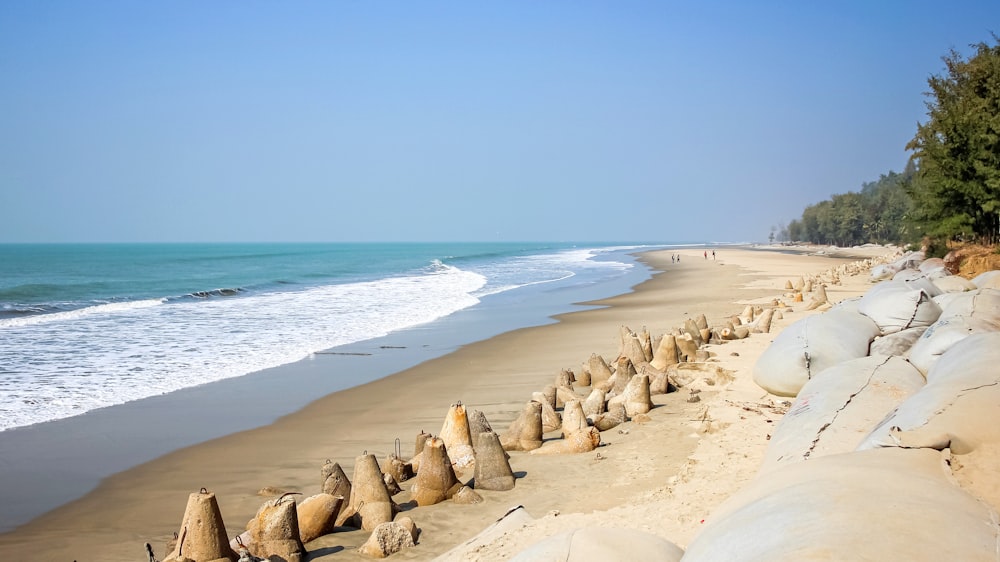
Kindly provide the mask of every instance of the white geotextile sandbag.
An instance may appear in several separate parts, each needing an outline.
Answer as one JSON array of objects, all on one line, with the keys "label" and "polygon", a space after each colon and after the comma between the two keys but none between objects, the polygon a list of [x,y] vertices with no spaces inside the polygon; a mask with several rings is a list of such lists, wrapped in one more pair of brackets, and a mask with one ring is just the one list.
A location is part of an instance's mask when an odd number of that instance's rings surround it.
[{"label": "white geotextile sandbag", "polygon": [[843,361],[868,355],[870,341],[880,334],[878,326],[869,318],[859,313],[838,309],[832,309],[825,313],[813,315],[799,320],[785,328],[759,357],[753,369],[754,382],[769,392],[781,396],[795,396],[806,382],[816,373]]},{"label": "white geotextile sandbag", "polygon": [[908,328],[932,325],[941,314],[941,309],[932,299],[930,294],[923,289],[902,281],[886,281],[875,286],[862,297],[857,311],[872,319],[879,327],[882,335],[892,334]]},{"label": "white geotextile sandbag", "polygon": [[942,292],[932,281],[938,277],[932,278],[925,273],[913,270],[904,270],[895,276],[891,281],[904,282],[913,288],[923,289],[929,296],[933,297],[938,295]]},{"label": "white geotextile sandbag", "polygon": [[688,546],[683,562],[862,561],[997,561],[998,513],[949,481],[942,453],[932,450],[881,449],[833,455],[791,465],[762,475],[724,502],[709,518],[705,527]]},{"label": "white geotextile sandbag", "polygon": [[840,310],[857,313],[861,297],[854,297],[845,299],[837,303],[833,306],[831,310]]},{"label": "white geotextile sandbag", "polygon": [[[928,271],[924,271],[909,269],[902,270],[893,276],[892,280],[897,281],[923,281],[929,283],[937,279],[951,274],[944,268],[940,268]],[[934,295],[938,291],[934,289]]]},{"label": "white geotextile sandbag", "polygon": [[517,530],[536,520],[520,505],[510,509],[492,524],[474,536],[434,559],[437,562],[463,562],[470,559],[472,555],[484,549],[496,540],[506,534]]},{"label": "white geotextile sandbag", "polygon": [[923,261],[918,265],[917,269],[922,272],[930,272],[945,268],[946,264],[942,258],[928,258]]},{"label": "white geotextile sandbag", "polygon": [[947,304],[938,320],[915,342],[909,353],[909,360],[922,372],[926,374],[941,355],[959,341],[973,334],[1000,331],[1000,291],[992,289],[977,289],[979,290],[960,293]]},{"label": "white geotextile sandbag", "polygon": [[899,271],[899,268],[892,264],[883,264],[881,265],[877,265],[871,268],[869,278],[869,282],[877,282],[892,279],[895,274]]},{"label": "white geotextile sandbag", "polygon": [[892,411],[907,397],[918,391],[925,383],[923,375],[903,358],[884,356],[870,356],[842,362],[821,372],[804,385],[789,410],[777,425],[768,443],[761,468],[761,473],[790,464],[829,455],[853,451],[864,438]]},{"label": "white geotextile sandbag", "polygon": [[943,293],[949,293],[971,291],[977,289],[976,285],[970,281],[962,277],[954,275],[947,275],[933,280],[934,285]]},{"label": "white geotextile sandbag", "polygon": [[913,251],[904,255],[892,263],[897,267],[897,270],[910,269],[917,269],[921,263],[925,260],[925,253],[921,251]]},{"label": "white geotextile sandbag", "polygon": [[927,375],[927,385],[905,400],[876,427],[859,445],[859,450],[883,447],[927,447],[941,449],[948,447],[956,454],[968,453],[984,442],[1000,443],[1000,424],[996,421],[1000,408],[1000,331],[970,336],[957,343],[941,356]]},{"label": "white geotextile sandbag", "polygon": [[997,328],[993,324],[974,317],[956,316],[940,320],[929,327],[910,349],[908,358],[915,367],[927,376],[934,365],[945,352],[964,339],[972,335],[991,332],[995,332]]},{"label": "white geotextile sandbag", "polygon": [[994,323],[1000,330],[1000,290],[986,288],[962,293],[949,301],[946,307],[942,307],[942,313],[940,319],[946,319],[961,316],[973,317]]},{"label": "white geotextile sandbag", "polygon": [[869,355],[881,355],[907,357],[911,348],[928,328],[924,326],[904,330],[874,339],[870,346]]},{"label": "white geotextile sandbag", "polygon": [[1000,289],[1000,270],[994,270],[982,273],[970,280],[979,288],[985,288]]},{"label": "white geotextile sandbag", "polygon": [[546,538],[526,548],[509,560],[513,562],[580,562],[603,561],[648,561],[679,562],[684,554],[683,550],[671,542],[652,534],[633,529],[617,528],[585,527],[562,532]]},{"label": "white geotextile sandbag", "polygon": [[949,305],[949,304],[958,298],[962,293],[946,292],[932,298],[939,306],[943,312]]}]

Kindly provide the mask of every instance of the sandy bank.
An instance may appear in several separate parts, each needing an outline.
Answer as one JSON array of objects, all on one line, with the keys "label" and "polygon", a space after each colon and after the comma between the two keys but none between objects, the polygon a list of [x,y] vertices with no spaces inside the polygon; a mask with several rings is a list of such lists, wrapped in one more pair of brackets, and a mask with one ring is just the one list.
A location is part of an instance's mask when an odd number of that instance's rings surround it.
[{"label": "sandy bank", "polygon": [[[630,293],[597,303],[607,307],[563,315],[556,324],[514,331],[463,348],[387,378],[327,396],[269,426],[232,435],[185,449],[106,479],[94,492],[0,538],[0,553],[22,560],[137,560],[143,555],[142,542],[152,542],[158,554],[178,527],[188,494],[204,486],[216,493],[231,536],[237,535],[265,499],[256,492],[268,486],[310,495],[319,491],[319,468],[327,458],[340,462],[350,476],[355,456],[367,451],[384,460],[399,438],[403,455],[409,455],[418,431],[438,432],[450,403],[461,400],[469,410],[482,409],[496,430],[506,427],[532,393],[550,382],[561,368],[577,368],[594,351],[612,359],[617,351],[618,327],[622,324],[659,334],[702,312],[712,324],[741,311],[742,305],[779,295],[788,277],[825,270],[851,258],[724,248],[705,261],[700,250],[683,250],[680,263],[671,263],[670,252],[649,252],[643,259],[662,272]],[[701,402],[690,403],[685,392],[658,396],[649,423],[629,423],[605,433],[600,455],[541,457],[512,453],[511,465],[520,478],[512,492],[483,492],[483,504],[462,506],[449,503],[410,509],[408,491],[396,497],[423,531],[419,545],[396,556],[402,559],[430,559],[473,535],[513,505],[523,504],[536,518],[558,510],[538,523],[535,532],[542,537],[580,517],[594,517],[641,528],[685,545],[709,510],[754,474],[770,423],[780,415],[780,406],[761,401],[766,394],[749,380],[750,366],[774,334],[757,336],[713,348],[721,365],[735,373],[736,381],[722,392],[706,393]],[[359,559],[355,550],[369,533],[349,531],[328,535],[308,545],[312,559]],[[864,280],[827,289],[833,301],[864,292]],[[533,539],[528,531],[505,552],[483,553],[483,559],[500,558]],[[805,313],[792,312],[774,324],[778,329]]]}]

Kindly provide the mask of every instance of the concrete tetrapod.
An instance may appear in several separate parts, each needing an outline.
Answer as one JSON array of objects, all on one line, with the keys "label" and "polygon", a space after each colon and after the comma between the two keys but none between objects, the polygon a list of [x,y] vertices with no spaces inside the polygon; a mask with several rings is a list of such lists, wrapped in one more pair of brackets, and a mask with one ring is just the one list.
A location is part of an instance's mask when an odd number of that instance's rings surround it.
[{"label": "concrete tetrapod", "polygon": [[541,447],[530,452],[530,454],[556,454],[581,453],[593,451],[601,443],[600,434],[597,428],[593,427],[588,427],[587,429],[578,431],[562,439],[547,442]]},{"label": "concrete tetrapod", "polygon": [[190,494],[182,521],[176,546],[164,560],[172,562],[186,559],[199,560],[237,559],[237,555],[229,545],[229,541],[215,495],[203,488],[199,492]]},{"label": "concrete tetrapod", "polygon": [[545,402],[542,402],[542,419],[543,433],[547,433],[558,429],[562,426],[563,420],[556,411]]},{"label": "concrete tetrapod", "polygon": [[439,438],[434,438],[427,440],[422,456],[421,466],[410,493],[418,506],[426,506],[435,504],[450,498],[455,494],[462,485],[458,480],[450,461],[444,441]]},{"label": "concrete tetrapod", "polygon": [[478,448],[478,435],[484,432],[493,431],[491,426],[484,413],[479,410],[474,410],[469,417],[470,436],[471,434],[474,449]]},{"label": "concrete tetrapod", "polygon": [[595,353],[590,356],[588,363],[589,370],[591,374],[591,383],[592,387],[596,387],[600,386],[608,381],[612,374],[610,368],[602,356]]},{"label": "concrete tetrapod", "polygon": [[444,441],[452,463],[459,468],[465,468],[471,465],[474,461],[473,449],[468,417],[465,409],[461,402],[456,402],[450,406],[448,413],[438,437]]},{"label": "concrete tetrapod", "polygon": [[345,500],[343,496],[334,496],[323,492],[305,499],[297,507],[297,517],[301,542],[306,543],[334,531],[336,519]]},{"label": "concrete tetrapod", "polygon": [[[350,498],[352,488],[351,483],[339,463],[332,463],[328,461],[323,468],[322,473],[327,475],[322,487],[322,492],[334,496],[339,496],[345,498]],[[346,502],[341,502],[338,508],[335,524],[342,525],[347,517],[345,514],[346,508]]]},{"label": "concrete tetrapod", "polygon": [[663,370],[669,365],[678,363],[678,352],[676,343],[676,339],[674,335],[667,334],[662,337],[654,353],[654,357],[650,364],[657,370]]},{"label": "concrete tetrapod", "polygon": [[594,389],[582,404],[582,406],[585,416],[591,417],[604,412],[605,410],[606,398],[606,393],[599,389]]},{"label": "concrete tetrapod", "polygon": [[567,403],[564,408],[561,429],[564,438],[576,432],[587,428],[588,424],[580,401],[573,400]]},{"label": "concrete tetrapod", "polygon": [[508,451],[516,450],[529,451],[540,447],[542,443],[542,423],[541,416],[542,404],[535,401],[530,401],[525,406],[520,416],[514,420],[508,428],[500,437],[503,448]]},{"label": "concrete tetrapod", "polygon": [[306,552],[301,540],[295,501],[287,494],[268,501],[262,505],[253,519],[247,524],[247,533],[250,540],[247,546],[251,554],[270,560],[279,560],[285,562],[298,562],[304,559]]},{"label": "concrete tetrapod", "polygon": [[356,458],[349,504],[340,517],[355,518],[359,527],[367,531],[371,531],[381,523],[391,521],[399,510],[391,498],[375,456],[371,454],[365,454]]},{"label": "concrete tetrapod", "polygon": [[502,447],[498,436],[493,431],[481,433],[478,437],[479,446],[476,451],[476,459],[474,476],[475,488],[484,490],[507,491],[515,487],[515,479],[509,463],[509,457]]},{"label": "concrete tetrapod", "polygon": [[652,408],[652,403],[650,393],[650,379],[648,375],[644,374],[638,374],[631,378],[621,397],[627,416],[632,417],[638,414],[648,413]]}]

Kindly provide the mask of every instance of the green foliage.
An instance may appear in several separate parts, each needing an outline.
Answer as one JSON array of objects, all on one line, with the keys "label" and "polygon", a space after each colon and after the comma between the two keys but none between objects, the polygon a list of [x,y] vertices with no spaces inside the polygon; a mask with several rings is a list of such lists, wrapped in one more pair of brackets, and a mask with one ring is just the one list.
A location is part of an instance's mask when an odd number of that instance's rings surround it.
[{"label": "green foliage", "polygon": [[912,160],[916,163],[916,172],[908,187],[908,192],[915,204],[912,219],[920,234],[942,240],[969,240],[977,238],[986,243],[996,242],[1000,233],[1000,40],[994,35],[994,45],[982,43],[974,45],[975,53],[966,61],[955,50],[943,58],[947,74],[929,77],[928,122],[919,125],[916,135],[906,146],[913,152]]},{"label": "green foliage", "polygon": [[981,43],[972,46],[976,52],[967,60],[954,50],[943,58],[947,73],[928,78],[928,122],[918,125],[916,136],[905,147],[914,153],[902,174],[892,172],[864,185],[860,193],[849,192],[807,207],[800,218],[788,224],[789,239],[822,244],[852,245],[869,242],[916,243],[922,239],[931,246],[931,254],[946,250],[946,241],[977,239],[989,245],[1000,241],[1000,38],[994,35],[993,44]]},{"label": "green foliage", "polygon": [[840,246],[848,246],[869,243],[900,243],[906,240],[910,229],[907,222],[911,209],[911,201],[905,188],[907,176],[890,171],[888,175],[882,175],[879,180],[863,184],[861,191],[834,195],[831,199],[807,207],[803,212],[801,219],[791,221],[787,228],[789,240],[804,241],[819,244],[834,244]]}]

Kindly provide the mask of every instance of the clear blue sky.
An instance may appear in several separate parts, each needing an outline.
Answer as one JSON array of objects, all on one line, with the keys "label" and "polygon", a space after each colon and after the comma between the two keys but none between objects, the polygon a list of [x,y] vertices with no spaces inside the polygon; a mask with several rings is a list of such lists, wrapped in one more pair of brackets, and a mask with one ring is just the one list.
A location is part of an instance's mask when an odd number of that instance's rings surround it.
[{"label": "clear blue sky", "polygon": [[907,163],[904,147],[925,115],[926,78],[943,70],[942,55],[1000,33],[1000,1],[721,2],[547,1],[478,2],[16,1],[0,2],[0,242],[151,241],[555,240],[765,241],[772,225],[799,217],[804,206],[853,189]]}]

